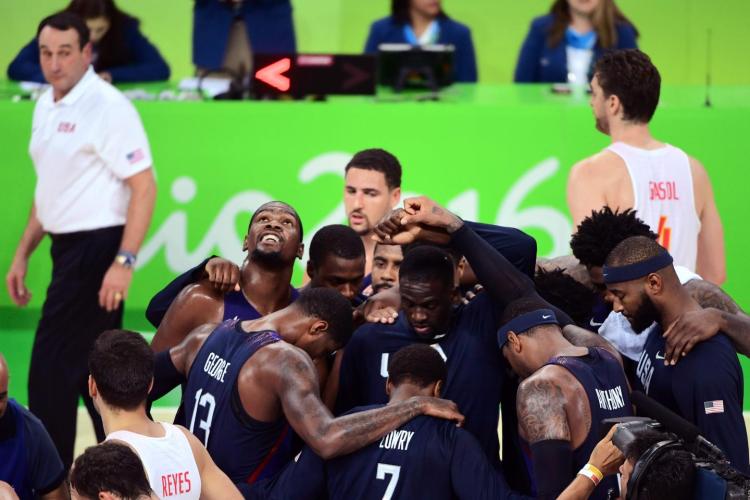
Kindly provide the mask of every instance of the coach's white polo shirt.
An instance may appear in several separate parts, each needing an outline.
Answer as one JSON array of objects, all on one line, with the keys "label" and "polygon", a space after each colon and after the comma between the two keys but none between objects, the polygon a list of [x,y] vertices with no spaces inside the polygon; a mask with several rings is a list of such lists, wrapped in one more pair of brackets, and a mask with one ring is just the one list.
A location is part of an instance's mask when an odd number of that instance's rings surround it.
[{"label": "coach's white polo shirt", "polygon": [[152,163],[150,148],[140,119],[132,103],[120,92],[102,79],[90,67],[82,79],[65,97],[54,103],[52,87],[41,96],[36,105],[32,123],[32,134],[29,149],[37,175],[35,194],[36,215],[45,231],[52,233],[65,233],[121,225],[125,223],[130,191],[124,180],[150,167]]}]

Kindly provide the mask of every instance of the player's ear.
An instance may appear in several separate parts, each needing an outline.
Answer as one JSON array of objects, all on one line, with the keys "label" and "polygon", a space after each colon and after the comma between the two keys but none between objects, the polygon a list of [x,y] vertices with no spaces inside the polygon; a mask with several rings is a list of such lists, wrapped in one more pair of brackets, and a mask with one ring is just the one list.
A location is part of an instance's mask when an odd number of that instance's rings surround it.
[{"label": "player's ear", "polygon": [[398,203],[401,197],[401,187],[397,187],[392,190],[390,194],[391,198],[391,203],[392,207],[395,207]]},{"label": "player's ear", "polygon": [[298,247],[297,253],[296,255],[297,259],[301,260],[303,258],[304,252],[304,243],[300,243]]},{"label": "player's ear", "polygon": [[457,265],[457,274],[459,285],[460,283],[462,278],[466,270],[467,265],[467,261],[465,257],[462,256]]},{"label": "player's ear", "polygon": [[440,398],[443,390],[443,382],[444,381],[440,380],[434,384],[433,389],[433,397]]},{"label": "player's ear", "polygon": [[314,336],[317,336],[325,334],[328,332],[329,325],[327,321],[319,319],[316,319],[310,327],[309,332],[311,334]]},{"label": "player's ear", "polygon": [[91,375],[89,375],[88,378],[88,387],[89,395],[92,399],[96,397],[97,391],[96,383]]},{"label": "player's ear", "polygon": [[244,238],[243,239],[242,251],[245,252],[247,252],[249,248],[249,243],[248,238],[249,240],[249,234],[246,234]]},{"label": "player's ear", "polygon": [[514,332],[510,331],[507,336],[508,340],[508,344],[512,350],[518,353],[522,352],[522,344],[520,339],[518,335]]},{"label": "player's ear", "polygon": [[119,497],[114,496],[111,492],[105,491],[101,491],[103,492],[99,492],[98,499],[99,500],[115,500]]},{"label": "player's ear", "polygon": [[306,267],[307,274],[312,280],[315,276],[315,267],[311,259],[308,259]]},{"label": "player's ear", "polygon": [[390,378],[387,378],[386,380],[385,387],[386,395],[390,397],[393,387],[393,385],[390,380]]},{"label": "player's ear", "polygon": [[647,276],[646,285],[650,293],[654,294],[658,294],[662,292],[663,288],[663,280],[662,276],[656,273],[652,273]]}]

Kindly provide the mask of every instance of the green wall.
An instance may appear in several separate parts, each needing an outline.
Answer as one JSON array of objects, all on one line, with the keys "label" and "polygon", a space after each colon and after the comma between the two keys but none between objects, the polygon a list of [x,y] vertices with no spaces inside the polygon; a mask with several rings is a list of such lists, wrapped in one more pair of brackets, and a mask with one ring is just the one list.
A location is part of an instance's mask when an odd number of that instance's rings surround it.
[{"label": "green wall", "polygon": [[[750,18],[750,0],[622,0],[617,2],[641,32],[640,46],[653,57],[667,84],[704,84],[706,76],[707,62],[706,54],[707,30],[712,30],[712,79],[714,84],[735,85],[750,84],[750,43],[747,38],[747,23]],[[481,82],[503,83],[511,80],[518,50],[532,18],[545,12],[551,0],[444,0],[444,7],[451,15],[472,28],[478,53]],[[298,44],[301,51],[358,52],[362,49],[370,21],[387,14],[389,0],[295,0],[294,5]],[[178,79],[191,73],[191,0],[118,0],[119,7],[141,18],[144,32],[161,50],[173,68],[173,76]],[[67,4],[67,0],[0,0],[0,67],[5,68],[21,46],[29,41],[39,20],[45,15]]]}]

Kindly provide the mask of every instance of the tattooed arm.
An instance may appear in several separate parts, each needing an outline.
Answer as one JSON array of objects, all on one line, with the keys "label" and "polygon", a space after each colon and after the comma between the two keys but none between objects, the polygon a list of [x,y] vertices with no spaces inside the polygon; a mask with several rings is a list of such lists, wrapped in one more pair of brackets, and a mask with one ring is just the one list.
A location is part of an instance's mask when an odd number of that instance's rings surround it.
[{"label": "tattooed arm", "polygon": [[691,280],[683,286],[701,306],[702,310],[687,312],[682,315],[671,325],[667,329],[664,334],[666,340],[665,363],[675,364],[697,344],[710,338],[720,332],[724,333],[732,342],[736,350],[746,356],[750,356],[750,316],[744,313],[734,300],[719,287],[705,280]]},{"label": "tattooed arm", "polygon": [[537,492],[540,499],[554,499],[563,491],[574,477],[571,438],[571,432],[566,415],[566,398],[559,384],[559,377],[554,376],[553,371],[545,368],[523,381],[519,387],[517,401],[517,412],[521,436],[530,444]]},{"label": "tattooed arm", "polygon": [[278,351],[274,363],[264,363],[264,369],[269,370],[267,378],[280,401],[286,419],[298,435],[324,460],[355,451],[371,443],[415,417],[422,414],[462,422],[464,417],[459,413],[455,404],[447,400],[425,397],[414,397],[376,409],[335,418],[321,400],[315,367],[307,354],[292,345]]}]

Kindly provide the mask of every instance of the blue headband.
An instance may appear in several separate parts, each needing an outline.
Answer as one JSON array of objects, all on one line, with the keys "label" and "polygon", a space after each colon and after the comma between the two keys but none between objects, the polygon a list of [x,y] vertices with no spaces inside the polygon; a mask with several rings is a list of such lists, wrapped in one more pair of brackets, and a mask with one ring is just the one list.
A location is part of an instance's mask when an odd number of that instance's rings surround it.
[{"label": "blue headband", "polygon": [[605,284],[611,284],[629,281],[644,277],[673,263],[673,258],[667,251],[651,258],[636,263],[615,267],[605,265],[603,268],[603,276]]},{"label": "blue headband", "polygon": [[514,318],[499,329],[497,333],[498,344],[501,349],[507,341],[508,333],[512,331],[516,333],[521,333],[529,330],[534,327],[546,324],[559,324],[555,314],[551,309],[538,309],[537,310],[523,314]]}]

